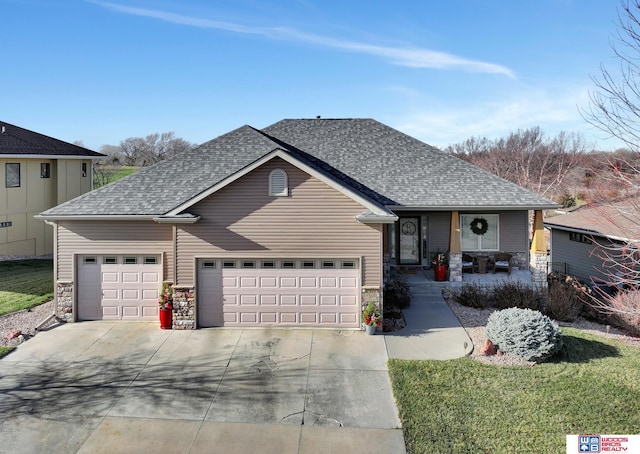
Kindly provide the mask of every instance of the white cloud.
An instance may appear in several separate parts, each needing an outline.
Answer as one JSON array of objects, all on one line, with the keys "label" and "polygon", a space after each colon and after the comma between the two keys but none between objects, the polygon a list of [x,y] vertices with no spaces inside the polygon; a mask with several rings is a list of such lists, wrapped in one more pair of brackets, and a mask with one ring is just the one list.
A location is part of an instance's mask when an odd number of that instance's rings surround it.
[{"label": "white cloud", "polygon": [[406,67],[440,69],[458,69],[469,72],[501,74],[515,79],[515,73],[510,69],[502,65],[474,60],[442,52],[422,48],[381,46],[304,33],[291,28],[279,27],[252,27],[238,24],[188,16],[156,10],[132,7],[96,0],[87,0],[89,2],[114,11],[126,14],[152,18],[171,23],[189,26],[222,30],[236,33],[260,35],[268,38],[307,43],[344,51],[348,51],[381,57],[393,64]]},{"label": "white cloud", "polygon": [[462,141],[472,136],[492,138],[502,137],[518,130],[540,125],[543,132],[548,135],[554,135],[562,131],[581,133],[588,142],[606,149],[611,145],[602,141],[603,137],[596,131],[581,117],[578,107],[588,105],[588,88],[578,88],[559,90],[553,92],[540,90],[524,90],[503,100],[488,102],[475,102],[470,99],[468,105],[454,106],[447,102],[431,102],[428,110],[415,110],[408,114],[398,116],[393,123],[396,128],[435,146],[442,147]]}]

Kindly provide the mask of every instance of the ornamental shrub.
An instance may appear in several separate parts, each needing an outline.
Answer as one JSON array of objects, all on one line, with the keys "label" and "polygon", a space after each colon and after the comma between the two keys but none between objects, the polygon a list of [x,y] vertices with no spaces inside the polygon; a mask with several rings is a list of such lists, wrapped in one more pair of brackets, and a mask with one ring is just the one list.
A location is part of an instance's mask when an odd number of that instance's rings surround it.
[{"label": "ornamental shrub", "polygon": [[503,309],[515,307],[522,308],[526,308],[534,310],[539,310],[541,306],[541,295],[530,286],[516,281],[517,282],[505,282],[494,288],[494,292],[495,306],[499,309]]},{"label": "ornamental shrub", "polygon": [[500,349],[524,360],[529,361],[542,362],[557,353],[562,348],[562,339],[560,330],[556,322],[539,312],[528,309],[513,308],[494,312],[488,319],[486,327],[486,336]]},{"label": "ornamental shrub", "polygon": [[562,321],[573,321],[579,315],[581,308],[581,302],[579,301],[577,291],[571,284],[562,282],[551,282],[548,288],[545,309],[545,314],[555,320]]},{"label": "ornamental shrub", "polygon": [[489,295],[486,289],[474,283],[469,284],[465,284],[453,292],[453,299],[458,303],[464,306],[479,309],[485,308],[489,306]]}]

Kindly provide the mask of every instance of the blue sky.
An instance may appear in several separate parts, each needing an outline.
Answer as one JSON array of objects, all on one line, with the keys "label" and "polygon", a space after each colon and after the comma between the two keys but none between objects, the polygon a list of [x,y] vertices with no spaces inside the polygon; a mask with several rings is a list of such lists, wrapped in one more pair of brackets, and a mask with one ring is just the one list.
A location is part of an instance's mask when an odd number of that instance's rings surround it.
[{"label": "blue sky", "polygon": [[475,136],[501,137],[515,130],[539,125],[548,136],[563,130],[578,132],[600,149],[614,149],[620,144],[587,124],[578,110],[589,106],[589,92],[596,88],[590,76],[599,76],[601,62],[616,71],[617,63],[609,43],[617,28],[617,0],[472,0],[378,1],[292,0],[273,2],[261,0],[92,0],[0,0],[0,82],[0,119],[68,141],[81,141],[92,150],[130,137],[170,131],[191,142],[201,143],[245,124],[261,128],[284,118],[327,118],[372,117],[435,146],[443,146]]}]

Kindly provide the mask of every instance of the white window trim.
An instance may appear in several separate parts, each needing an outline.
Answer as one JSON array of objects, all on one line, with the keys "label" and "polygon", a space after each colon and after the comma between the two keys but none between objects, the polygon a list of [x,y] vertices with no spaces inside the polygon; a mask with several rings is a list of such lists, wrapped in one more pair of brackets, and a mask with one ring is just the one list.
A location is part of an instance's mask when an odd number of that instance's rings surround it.
[{"label": "white window trim", "polygon": [[[478,251],[500,251],[499,218],[499,214],[495,214],[479,213],[473,214],[465,213],[460,215],[460,239],[461,245],[463,250]],[[493,218],[495,219],[496,233],[496,248],[484,248],[482,244],[482,235],[476,235],[477,239],[476,248],[472,249],[468,249],[464,247],[464,242],[462,237],[463,233],[463,224],[467,224],[467,220],[471,220],[476,217],[488,219]]]},{"label": "white window trim", "polygon": [[269,195],[272,196],[285,197],[289,195],[288,186],[288,175],[284,170],[280,168],[276,168],[271,171],[269,175]]}]

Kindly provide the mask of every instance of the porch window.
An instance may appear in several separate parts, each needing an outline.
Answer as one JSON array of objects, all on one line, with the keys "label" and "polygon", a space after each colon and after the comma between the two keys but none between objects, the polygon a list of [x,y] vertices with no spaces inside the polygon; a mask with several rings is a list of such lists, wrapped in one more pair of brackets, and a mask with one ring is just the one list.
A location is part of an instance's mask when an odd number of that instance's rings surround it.
[{"label": "porch window", "polygon": [[[499,250],[499,233],[498,235],[499,218],[499,214],[464,214],[460,215],[461,249],[467,251],[492,251]],[[482,232],[486,225],[486,232]]]}]

